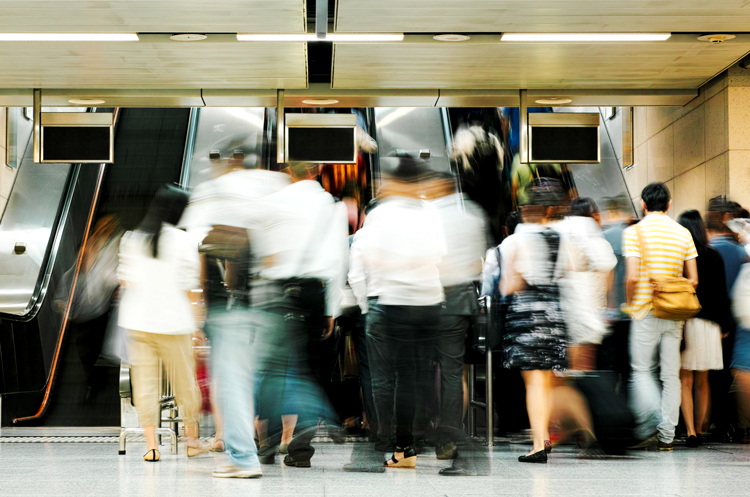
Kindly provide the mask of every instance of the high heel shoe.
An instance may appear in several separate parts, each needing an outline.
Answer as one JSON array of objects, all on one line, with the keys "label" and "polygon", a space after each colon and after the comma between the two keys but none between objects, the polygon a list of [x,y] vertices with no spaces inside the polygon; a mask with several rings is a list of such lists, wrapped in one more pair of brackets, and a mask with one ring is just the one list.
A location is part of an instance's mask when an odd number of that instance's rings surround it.
[{"label": "high heel shoe", "polygon": [[150,449],[143,457],[143,459],[148,462],[156,462],[160,460],[160,455],[159,451],[155,449]]},{"label": "high heel shoe", "polygon": [[527,455],[519,456],[518,460],[519,462],[534,463],[547,463],[548,459],[545,450],[540,450],[540,451]]},{"label": "high heel shoe", "polygon": [[[416,465],[417,454],[413,446],[403,448],[397,447],[391,459],[384,462],[384,466],[390,468],[401,468],[414,469]],[[403,458],[399,460],[396,457],[396,453],[403,453]]]}]

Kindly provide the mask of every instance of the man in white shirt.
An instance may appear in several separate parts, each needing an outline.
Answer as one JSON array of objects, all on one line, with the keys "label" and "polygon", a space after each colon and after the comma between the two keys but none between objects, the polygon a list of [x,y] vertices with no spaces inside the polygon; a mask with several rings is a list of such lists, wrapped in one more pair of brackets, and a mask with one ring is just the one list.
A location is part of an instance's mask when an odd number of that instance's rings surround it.
[{"label": "man in white shirt", "polygon": [[438,265],[446,251],[440,218],[435,209],[418,198],[419,182],[426,179],[430,172],[421,160],[402,156],[393,171],[384,171],[384,184],[379,196],[384,199],[365,221],[365,233],[357,243],[357,249],[361,251],[368,296],[377,297],[368,301],[367,343],[372,375],[372,387],[378,421],[379,446],[385,449],[389,446],[393,430],[391,420],[396,416],[396,449],[392,457],[384,463],[388,467],[414,467],[416,460],[412,430],[418,393],[432,384],[428,372],[439,320],[440,305],[444,298]]},{"label": "man in white shirt", "polygon": [[440,366],[441,382],[441,412],[436,453],[438,459],[450,460],[457,456],[456,444],[462,436],[463,400],[463,374],[466,336],[471,326],[473,316],[479,312],[477,294],[474,283],[479,281],[482,267],[482,258],[490,244],[491,236],[487,231],[486,215],[481,207],[456,191],[455,178],[446,172],[434,180],[436,199],[431,202],[441,218],[447,251],[439,265],[440,277],[445,293],[445,302],[442,307],[436,343],[436,354]]},{"label": "man in white shirt", "polygon": [[[289,183],[288,177],[281,173],[255,169],[226,169],[221,159],[213,165],[218,177],[200,184],[191,195],[191,201],[179,225],[195,235],[196,243],[202,243],[205,279],[204,284],[204,295],[207,305],[205,332],[212,341],[212,362],[213,388],[217,389],[218,409],[223,418],[224,428],[223,440],[230,464],[216,468],[213,476],[223,478],[244,478],[260,476],[261,472],[257,450],[253,437],[253,334],[249,304],[247,280],[250,263],[248,230],[253,231],[262,228],[263,197],[281,189]],[[247,212],[256,213],[258,220],[246,216]]]},{"label": "man in white shirt", "polygon": [[338,204],[313,178],[314,168],[301,162],[287,167],[292,183],[281,190],[264,198],[266,209],[262,228],[253,239],[254,251],[261,261],[260,278],[253,284],[252,299],[254,314],[258,318],[259,380],[258,387],[259,419],[268,422],[268,446],[260,448],[261,463],[272,463],[282,434],[281,415],[298,414],[293,441],[289,444],[284,463],[289,466],[309,467],[315,449],[310,445],[320,417],[330,420],[334,417],[322,388],[325,366],[317,356],[318,342],[332,336],[334,319],[338,314],[343,288],[348,247],[346,211],[343,204]]}]

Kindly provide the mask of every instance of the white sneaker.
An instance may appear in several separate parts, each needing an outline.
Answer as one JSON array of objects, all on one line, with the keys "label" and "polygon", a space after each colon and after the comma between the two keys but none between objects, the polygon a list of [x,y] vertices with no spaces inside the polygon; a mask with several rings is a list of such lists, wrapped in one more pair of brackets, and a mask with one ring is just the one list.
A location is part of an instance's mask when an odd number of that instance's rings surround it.
[{"label": "white sneaker", "polygon": [[261,468],[254,468],[244,469],[229,465],[216,468],[213,472],[213,477],[222,478],[257,478],[262,476]]}]

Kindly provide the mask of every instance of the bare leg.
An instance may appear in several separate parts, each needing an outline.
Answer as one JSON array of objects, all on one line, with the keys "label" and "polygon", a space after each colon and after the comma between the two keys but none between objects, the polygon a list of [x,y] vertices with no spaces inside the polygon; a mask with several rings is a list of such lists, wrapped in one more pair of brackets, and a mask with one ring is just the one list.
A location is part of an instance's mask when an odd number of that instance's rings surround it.
[{"label": "bare leg", "polygon": [[734,375],[734,387],[738,413],[738,418],[740,425],[744,428],[750,427],[750,371],[742,370],[734,368],[732,371]]},{"label": "bare leg", "polygon": [[288,445],[292,441],[295,428],[299,417],[295,414],[288,414],[286,415],[282,415],[282,420],[283,430],[281,444]]},{"label": "bare leg", "polygon": [[219,405],[217,392],[218,390],[215,378],[211,386],[210,397],[211,395],[211,405],[215,430],[214,448],[220,450],[224,450],[225,446],[224,447],[223,422],[223,418],[219,409]]},{"label": "bare leg", "polygon": [[156,426],[144,426],[143,428],[144,432],[144,436],[146,440],[147,446],[147,450],[149,451],[154,449],[158,451],[159,447],[156,434]]},{"label": "bare leg", "polygon": [[[553,387],[550,393],[550,405],[551,419],[554,421],[559,421],[561,425],[572,425],[577,429],[585,432],[588,441],[595,440],[593,432],[593,423],[588,404],[582,394],[574,388],[564,383]],[[560,440],[564,440],[570,432],[566,430]]]},{"label": "bare leg", "polygon": [[265,447],[268,443],[267,430],[268,432],[268,421],[264,420],[260,421],[256,415],[256,432],[258,439],[258,447]]},{"label": "bare leg", "polygon": [[465,365],[463,375],[463,418],[466,419],[466,414],[468,410],[470,401],[469,396],[468,379],[469,375],[470,367],[469,365]]},{"label": "bare leg", "polygon": [[681,408],[687,431],[689,436],[695,436],[696,432],[694,418],[693,387],[693,376],[694,372],[689,370],[681,369],[680,373],[682,397]]},{"label": "bare leg", "polygon": [[709,402],[710,402],[710,390],[708,378],[708,371],[696,371],[692,374],[694,375],[695,397],[695,429],[702,431],[703,425],[707,415]]},{"label": "bare leg", "polygon": [[527,409],[532,431],[533,445],[533,449],[529,454],[544,450],[544,442],[549,439],[548,428],[549,428],[550,410],[551,371],[533,370],[535,371],[522,371],[522,376],[526,386],[526,391]]}]

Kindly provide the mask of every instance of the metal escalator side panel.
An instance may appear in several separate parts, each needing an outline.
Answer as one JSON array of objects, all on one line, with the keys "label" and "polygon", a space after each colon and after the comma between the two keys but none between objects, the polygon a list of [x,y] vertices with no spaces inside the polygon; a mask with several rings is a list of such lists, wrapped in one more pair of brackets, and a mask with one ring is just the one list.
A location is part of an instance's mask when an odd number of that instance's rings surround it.
[{"label": "metal escalator side panel", "polygon": [[[60,362],[60,357],[68,326],[68,318],[75,293],[78,276],[83,259],[84,251],[93,223],[99,196],[106,168],[106,164],[101,164],[99,167],[94,194],[90,206],[84,231],[83,242],[77,256],[75,266],[75,272],[71,289],[60,323],[60,329],[49,367],[49,372],[45,386],[42,402],[36,413],[30,416],[13,419],[14,424],[41,418],[45,413],[49,405],[49,401],[55,382]],[[76,172],[80,172],[81,165],[76,165]],[[70,202],[66,206],[69,210],[64,214],[69,215]],[[52,303],[47,300],[47,306],[51,307]]]}]

